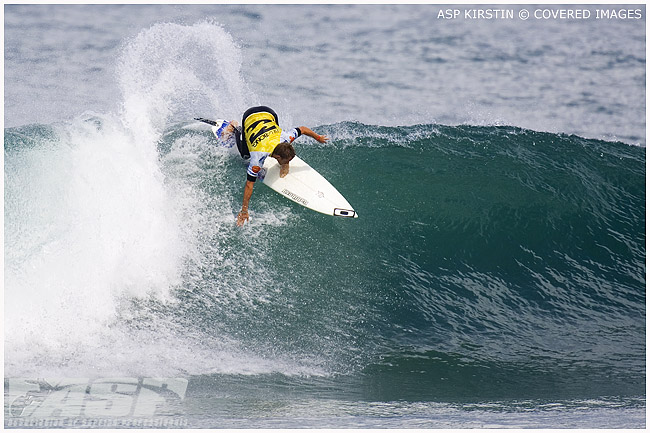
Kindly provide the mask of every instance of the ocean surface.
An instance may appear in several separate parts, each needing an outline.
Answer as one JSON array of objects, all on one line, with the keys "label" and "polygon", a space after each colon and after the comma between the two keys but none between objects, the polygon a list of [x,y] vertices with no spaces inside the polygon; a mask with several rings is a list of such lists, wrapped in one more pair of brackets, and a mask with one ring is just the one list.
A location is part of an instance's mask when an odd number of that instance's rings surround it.
[{"label": "ocean surface", "polygon": [[[454,5],[5,5],[4,166],[4,325],[5,427],[498,428],[642,428],[646,426],[646,242],[645,5],[632,5],[626,18],[603,18],[603,11],[621,11],[622,6],[584,5],[572,9],[590,10],[590,19],[542,18],[567,6],[498,6],[515,12],[513,18],[471,19],[462,12],[495,7]],[[331,139],[324,145],[302,136],[295,144],[298,154],[337,187],[359,214],[359,219],[338,219],[306,210],[260,184],[253,191],[250,223],[239,229],[234,223],[243,195],[245,163],[230,150],[217,147],[207,126],[194,121],[195,116],[238,119],[247,107],[261,104],[276,108],[283,128],[306,125]],[[439,16],[454,8],[462,11],[455,20]]]}]

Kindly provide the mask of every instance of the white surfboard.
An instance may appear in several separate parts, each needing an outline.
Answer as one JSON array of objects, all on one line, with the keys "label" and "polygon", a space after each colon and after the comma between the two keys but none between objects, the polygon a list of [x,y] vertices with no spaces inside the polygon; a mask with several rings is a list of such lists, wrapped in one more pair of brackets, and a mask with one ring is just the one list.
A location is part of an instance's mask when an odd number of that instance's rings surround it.
[{"label": "white surfboard", "polygon": [[289,172],[284,178],[280,178],[280,166],[275,158],[267,157],[263,167],[264,172],[262,182],[269,187],[289,199],[305,207],[324,214],[343,217],[357,218],[358,214],[338,190],[334,187],[321,175],[296,155],[289,164]]}]

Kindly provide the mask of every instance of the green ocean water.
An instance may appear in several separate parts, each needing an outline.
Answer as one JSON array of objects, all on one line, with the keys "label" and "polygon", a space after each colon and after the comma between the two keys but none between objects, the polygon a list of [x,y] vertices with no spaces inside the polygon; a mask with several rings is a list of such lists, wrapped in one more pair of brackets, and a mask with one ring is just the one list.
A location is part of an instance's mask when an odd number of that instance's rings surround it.
[{"label": "green ocean water", "polygon": [[[363,414],[369,402],[442,403],[445,410],[467,410],[467,405],[494,403],[507,412],[555,401],[566,411],[586,400],[593,410],[604,410],[612,403],[631,410],[645,406],[645,148],[508,127],[421,125],[394,128],[343,122],[317,128],[332,138],[326,145],[300,140],[297,152],[341,191],[361,216],[357,219],[332,218],[298,206],[262,185],[257,185],[251,202],[251,223],[240,230],[233,224],[243,189],[245,164],[235,153],[215,146],[210,132],[191,122],[169,129],[157,146],[160,173],[186,229],[178,235],[193,238],[167,247],[183,247],[177,280],[157,296],[149,290],[134,294],[133,281],[147,282],[146,265],[160,265],[168,251],[156,251],[156,224],[120,242],[140,242],[131,253],[145,257],[140,265],[125,269],[132,279],[119,279],[107,272],[108,286],[119,299],[112,309],[88,297],[86,308],[104,312],[103,342],[95,341],[92,329],[75,333],[52,331],[47,342],[49,352],[25,355],[16,338],[30,330],[29,324],[11,329],[5,365],[22,377],[34,369],[143,376],[161,373],[189,380],[185,410],[191,412],[192,401],[210,402],[217,415],[190,418],[205,427],[215,420],[235,426],[241,409],[254,418],[259,401],[277,402],[282,425],[292,425],[283,414],[300,402],[314,409],[324,403],[351,404]],[[112,256],[88,256],[83,250],[95,243],[74,233],[70,192],[57,187],[77,177],[74,146],[56,125],[13,128],[5,130],[6,245],[11,291],[17,281],[30,282],[24,271],[28,264],[46,263],[50,246],[64,239],[61,247],[88,266],[106,267]],[[83,205],[98,208],[96,225],[104,219],[102,188],[110,191],[117,179],[98,176]],[[134,345],[150,346],[152,341],[172,347],[153,357],[111,356]],[[156,210],[145,206],[112,216],[117,227],[141,219],[150,224]],[[150,193],[136,175],[113,204],[139,202],[127,196],[148,197]],[[110,122],[95,118],[79,121],[82,129],[97,141],[111,131]],[[57,183],[42,169],[45,157],[66,175]],[[35,225],[35,208],[51,221],[46,229]],[[85,346],[71,363],[67,353],[81,341]],[[58,269],[36,279],[47,288]],[[38,198],[51,200],[48,208],[33,206]],[[329,421],[338,410],[330,408],[325,417]],[[316,415],[315,425],[331,425]]]},{"label": "green ocean water", "polygon": [[[461,361],[437,361],[440,352],[488,362],[528,365],[533,369],[577,368],[591,361],[604,368],[615,358],[623,369],[644,366],[644,202],[644,148],[506,128],[446,127],[428,125],[405,128],[382,128],[352,124],[330,126],[333,136],[350,135],[329,146],[304,145],[300,153],[346,195],[363,219],[358,222],[333,219],[293,206],[271,191],[258,187],[254,202],[275,212],[289,211],[291,219],[283,229],[263,235],[268,238],[259,257],[260,265],[273,273],[273,281],[265,282],[266,290],[278,292],[258,314],[247,315],[244,327],[257,344],[272,341],[275,349],[330,353],[333,360],[347,367],[378,361],[372,355],[402,356],[425,371]],[[378,363],[378,371],[392,371],[392,362]],[[603,359],[603,347],[621,355]],[[578,389],[595,378],[588,375],[579,381]],[[234,194],[232,208],[237,209],[238,194]],[[235,329],[243,324],[237,313]]]}]

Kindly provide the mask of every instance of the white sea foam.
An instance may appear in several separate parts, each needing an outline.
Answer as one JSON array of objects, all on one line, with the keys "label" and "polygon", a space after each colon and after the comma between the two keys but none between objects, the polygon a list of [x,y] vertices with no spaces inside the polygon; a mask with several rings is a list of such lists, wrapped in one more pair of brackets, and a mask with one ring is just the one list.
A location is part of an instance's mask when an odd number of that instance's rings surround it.
[{"label": "white sea foam", "polygon": [[[11,155],[7,173],[5,312],[5,371],[7,375],[167,374],[224,372],[255,373],[286,369],[287,373],[318,372],[312,368],[297,366],[295,362],[262,356],[217,330],[209,334],[191,329],[163,312],[174,310],[175,293],[201,282],[201,270],[216,264],[225,271],[215,281],[208,303],[218,304],[263,302],[265,295],[261,288],[247,288],[240,271],[258,266],[247,251],[228,251],[230,239],[244,236],[258,237],[269,225],[254,219],[244,233],[235,227],[231,197],[221,168],[228,154],[208,148],[209,136],[198,134],[171,139],[172,147],[161,159],[158,147],[167,126],[202,106],[202,114],[239,112],[247,99],[245,85],[239,76],[239,53],[228,34],[214,24],[202,23],[191,26],[160,24],[142,32],[126,45],[117,71],[125,102],[119,114],[88,114],[56,127],[52,139],[42,140],[30,148],[20,149]],[[208,194],[199,186],[204,178],[224,189],[218,194]],[[276,226],[284,224],[286,216],[278,215],[271,223]]]},{"label": "white sea foam", "polygon": [[33,352],[37,349],[74,352],[74,345],[98,344],[115,315],[118,297],[125,296],[165,295],[170,288],[180,283],[180,270],[186,247],[170,197],[164,186],[162,174],[157,164],[155,152],[145,146],[137,145],[116,119],[106,117],[98,129],[95,123],[81,119],[59,128],[58,140],[24,151],[19,161],[12,167],[17,176],[8,175],[8,194],[20,197],[7,208],[7,230],[8,234],[5,303],[5,341],[9,364],[15,351]]}]

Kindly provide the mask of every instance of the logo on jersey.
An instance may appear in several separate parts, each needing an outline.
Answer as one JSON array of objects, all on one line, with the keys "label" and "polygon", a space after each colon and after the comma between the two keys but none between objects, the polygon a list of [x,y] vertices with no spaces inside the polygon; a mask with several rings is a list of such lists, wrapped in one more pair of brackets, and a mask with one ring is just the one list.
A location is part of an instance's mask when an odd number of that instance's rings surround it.
[{"label": "logo on jersey", "polygon": [[270,152],[279,142],[281,131],[276,122],[272,114],[267,112],[260,112],[252,114],[245,119],[244,124],[244,128],[246,139],[246,143],[251,150],[264,151]]}]

